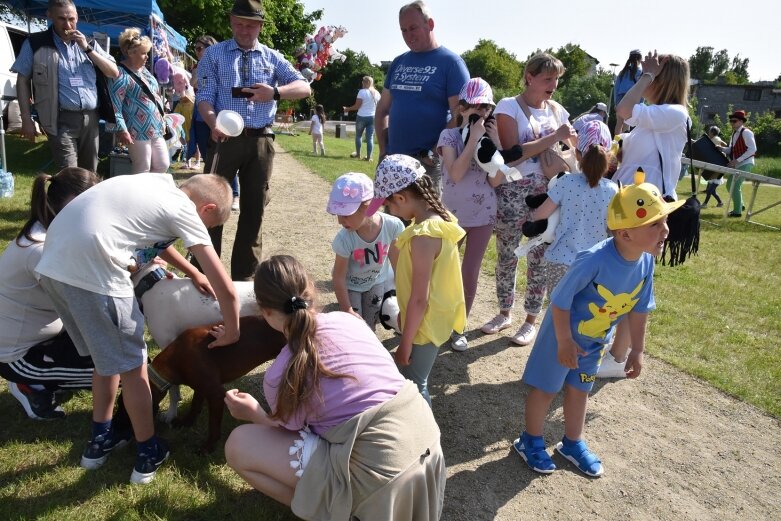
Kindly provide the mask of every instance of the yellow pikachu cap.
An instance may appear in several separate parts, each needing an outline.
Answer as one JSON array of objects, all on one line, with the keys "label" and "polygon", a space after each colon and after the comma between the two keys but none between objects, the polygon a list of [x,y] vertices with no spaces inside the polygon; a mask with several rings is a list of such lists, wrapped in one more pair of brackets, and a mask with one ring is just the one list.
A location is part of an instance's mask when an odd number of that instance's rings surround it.
[{"label": "yellow pikachu cap", "polygon": [[610,230],[627,229],[636,228],[659,220],[673,212],[684,204],[685,200],[674,201],[669,203],[662,199],[659,188],[650,183],[646,183],[644,171],[640,167],[635,174],[634,180],[635,184],[626,186],[619,186],[619,190],[609,204],[607,224]]}]

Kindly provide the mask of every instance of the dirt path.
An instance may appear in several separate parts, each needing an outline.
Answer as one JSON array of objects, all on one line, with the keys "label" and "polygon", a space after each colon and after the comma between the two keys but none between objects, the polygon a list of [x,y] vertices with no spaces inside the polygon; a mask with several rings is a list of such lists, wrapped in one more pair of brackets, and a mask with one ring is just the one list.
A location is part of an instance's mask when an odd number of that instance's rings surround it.
[{"label": "dirt path", "polygon": [[[443,347],[430,378],[434,412],[441,429],[448,470],[444,520],[593,519],[673,520],[738,519],[743,521],[781,519],[781,423],[660,361],[647,358],[647,365],[639,381],[599,381],[590,402],[586,436],[593,450],[601,456],[607,473],[595,481],[582,476],[560,457],[553,457],[561,470],[547,477],[531,472],[509,445],[518,434],[521,411],[526,390],[519,380],[530,349],[513,346],[505,336],[483,336],[477,328],[495,312],[493,279],[482,276],[470,323],[470,350],[457,354]],[[336,302],[330,287],[331,241],[338,229],[336,221],[324,211],[329,186],[281,149],[277,153],[272,184],[272,197],[264,224],[264,254],[291,253],[301,260],[318,282],[322,304]],[[554,405],[545,434],[549,447],[563,435],[560,399]],[[386,345],[395,347],[396,343],[386,335]]]}]

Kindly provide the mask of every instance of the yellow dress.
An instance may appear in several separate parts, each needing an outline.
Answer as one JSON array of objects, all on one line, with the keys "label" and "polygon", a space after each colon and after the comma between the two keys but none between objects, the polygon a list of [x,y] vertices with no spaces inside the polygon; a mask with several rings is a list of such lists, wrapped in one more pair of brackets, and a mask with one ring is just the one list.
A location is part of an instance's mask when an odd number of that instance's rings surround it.
[{"label": "yellow dress", "polygon": [[400,310],[401,324],[406,314],[406,309],[411,295],[412,277],[411,240],[417,236],[426,236],[442,239],[441,251],[434,261],[429,287],[429,301],[421,324],[413,340],[414,345],[423,345],[429,343],[439,346],[449,340],[452,331],[462,333],[466,325],[466,311],[458,245],[466,232],[456,223],[456,219],[451,215],[452,223],[436,218],[427,219],[418,224],[414,222],[403,231],[396,240],[399,255],[395,272],[397,297]]}]

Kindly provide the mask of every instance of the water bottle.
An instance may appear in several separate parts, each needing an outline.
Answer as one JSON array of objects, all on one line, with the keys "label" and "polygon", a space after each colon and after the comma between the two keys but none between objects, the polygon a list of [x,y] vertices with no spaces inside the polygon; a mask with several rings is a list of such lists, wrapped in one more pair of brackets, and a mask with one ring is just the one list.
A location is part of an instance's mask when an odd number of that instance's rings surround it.
[{"label": "water bottle", "polygon": [[13,197],[14,193],[14,180],[12,172],[6,172],[4,169],[0,168],[0,198],[9,198]]}]

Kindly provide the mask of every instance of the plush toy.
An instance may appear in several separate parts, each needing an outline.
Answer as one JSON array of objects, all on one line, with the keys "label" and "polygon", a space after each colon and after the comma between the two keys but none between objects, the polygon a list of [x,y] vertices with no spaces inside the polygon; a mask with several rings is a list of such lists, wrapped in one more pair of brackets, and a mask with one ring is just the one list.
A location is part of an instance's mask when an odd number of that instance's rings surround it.
[{"label": "plush toy", "polygon": [[[512,162],[520,159],[523,155],[521,145],[517,144],[507,150],[500,151],[493,142],[487,135],[483,135],[480,139],[477,146],[474,159],[481,168],[488,173],[488,177],[494,178],[497,172],[501,170],[508,182],[520,180],[523,176],[516,168],[507,166],[506,163]],[[480,117],[477,113],[469,116],[469,124],[465,126],[461,133],[465,144],[468,139],[471,125]],[[494,120],[494,116],[490,115],[486,120],[486,123]]]},{"label": "plush toy", "polygon": [[[519,258],[527,255],[531,249],[542,244],[551,244],[555,238],[555,234],[560,218],[560,212],[558,208],[546,219],[542,219],[535,221],[527,220],[522,226],[522,232],[524,236],[530,238],[527,242],[519,246],[514,253]],[[543,194],[527,196],[525,200],[530,209],[535,209],[542,205],[548,197],[547,193]],[[551,179],[548,185],[549,190],[554,186],[559,178],[566,174],[563,172]]]},{"label": "plush toy", "polygon": [[397,334],[401,334],[398,318],[400,313],[395,288],[386,292],[383,297],[380,310],[380,324],[387,330],[394,330]]},{"label": "plush toy", "polygon": [[156,61],[154,65],[154,69],[155,75],[158,81],[162,85],[167,85],[173,72],[173,68],[167,58],[161,58]]}]

